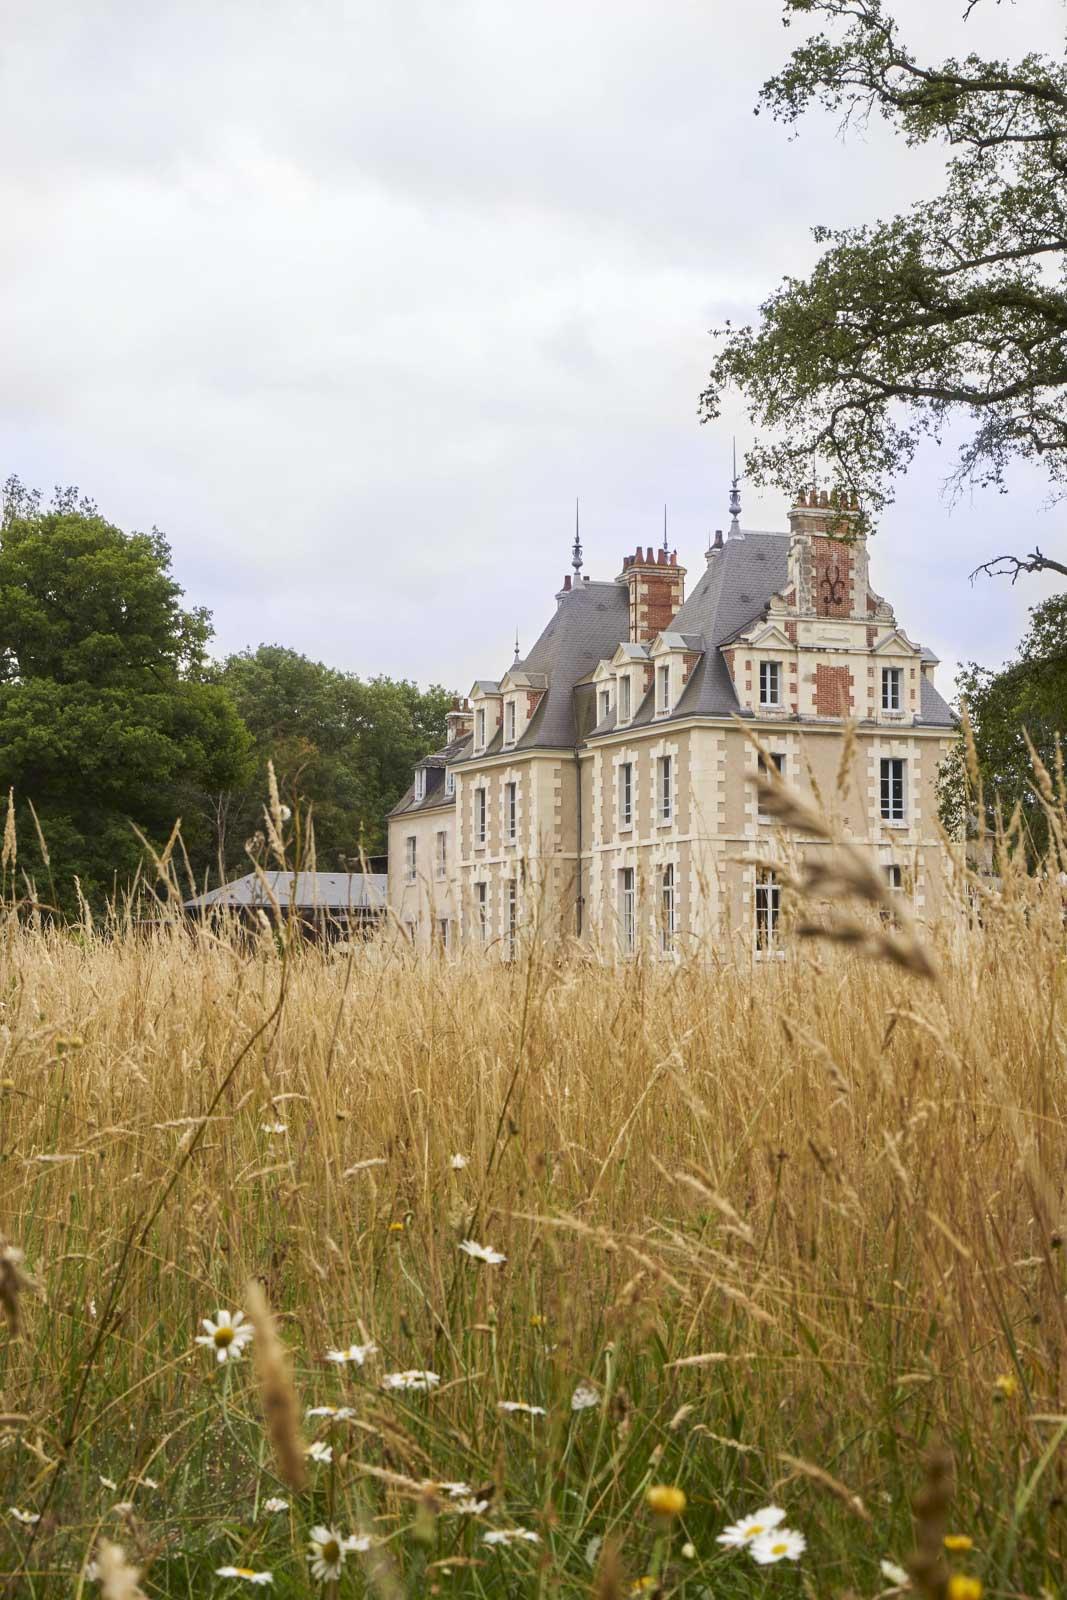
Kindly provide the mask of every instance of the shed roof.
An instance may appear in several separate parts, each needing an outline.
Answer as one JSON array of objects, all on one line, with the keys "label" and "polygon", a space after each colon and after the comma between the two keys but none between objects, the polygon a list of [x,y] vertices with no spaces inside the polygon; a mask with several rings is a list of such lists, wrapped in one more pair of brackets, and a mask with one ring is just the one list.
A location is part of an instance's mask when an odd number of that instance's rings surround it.
[{"label": "shed roof", "polygon": [[382,910],[387,902],[387,874],[337,873],[301,871],[293,873],[276,870],[258,874],[253,872],[185,902],[185,909],[194,910],[217,906],[223,908],[270,908],[271,900],[263,881],[265,877],[278,906],[302,910],[316,909],[333,913],[357,910]]}]

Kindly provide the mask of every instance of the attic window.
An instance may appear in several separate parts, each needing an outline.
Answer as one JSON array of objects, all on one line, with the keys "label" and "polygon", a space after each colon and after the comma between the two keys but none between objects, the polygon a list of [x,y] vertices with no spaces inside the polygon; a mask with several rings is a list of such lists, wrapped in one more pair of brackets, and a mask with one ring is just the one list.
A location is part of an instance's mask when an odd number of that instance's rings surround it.
[{"label": "attic window", "polygon": [[414,798],[416,803],[420,803],[425,799],[426,791],[426,770],[423,766],[415,768],[414,783]]},{"label": "attic window", "polygon": [[455,771],[451,768],[446,768],[444,783],[444,790],[446,797],[453,797],[455,792]]}]

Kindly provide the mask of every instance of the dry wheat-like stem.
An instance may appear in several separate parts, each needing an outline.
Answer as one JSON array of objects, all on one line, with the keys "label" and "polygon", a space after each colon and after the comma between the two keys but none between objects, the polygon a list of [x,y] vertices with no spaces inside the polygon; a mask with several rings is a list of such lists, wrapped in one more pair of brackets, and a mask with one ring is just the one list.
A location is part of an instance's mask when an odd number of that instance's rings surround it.
[{"label": "dry wheat-like stem", "polygon": [[291,1489],[299,1492],[305,1487],[307,1474],[304,1443],[300,1427],[300,1407],[287,1354],[278,1337],[275,1322],[265,1295],[259,1283],[253,1279],[245,1287],[245,1305],[255,1332],[253,1352],[267,1434],[273,1450],[279,1476]]},{"label": "dry wheat-like stem", "polygon": [[141,1571],[130,1563],[122,1546],[102,1538],[97,1548],[96,1561],[102,1600],[145,1600],[144,1592],[140,1586]]}]

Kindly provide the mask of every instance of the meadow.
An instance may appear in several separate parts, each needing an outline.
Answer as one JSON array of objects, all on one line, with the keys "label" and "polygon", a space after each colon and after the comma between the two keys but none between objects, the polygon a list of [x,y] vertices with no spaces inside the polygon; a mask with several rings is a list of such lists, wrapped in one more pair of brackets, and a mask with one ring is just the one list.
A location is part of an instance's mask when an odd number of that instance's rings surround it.
[{"label": "meadow", "polygon": [[[932,976],[823,940],[798,941],[778,963],[733,958],[604,965],[530,940],[514,963],[414,958],[400,940],[344,951],[182,927],[60,931],[11,915],[0,931],[0,1473],[0,1595],[202,1596],[245,1593],[408,1596],[878,1596],[914,1582],[931,1595],[1059,1595],[1067,1546],[1067,1274],[1063,1265],[1067,1026],[1067,962],[1060,883],[1004,868],[999,888],[922,935]],[[805,1541],[722,1542],[723,1531],[769,1506]]]}]

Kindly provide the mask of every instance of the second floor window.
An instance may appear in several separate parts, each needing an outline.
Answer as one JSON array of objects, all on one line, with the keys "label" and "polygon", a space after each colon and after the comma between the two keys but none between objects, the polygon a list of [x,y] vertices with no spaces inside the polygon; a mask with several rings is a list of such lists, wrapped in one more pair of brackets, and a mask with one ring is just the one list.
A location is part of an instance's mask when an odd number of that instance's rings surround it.
[{"label": "second floor window", "polygon": [[486,741],[486,714],[484,708],[480,708],[476,711],[475,720],[475,747],[479,750],[484,749]]},{"label": "second floor window", "polygon": [[439,946],[444,951],[449,950],[450,940],[450,923],[448,917],[443,917],[437,919],[437,933]]},{"label": "second floor window", "polygon": [[899,667],[887,667],[882,669],[881,680],[882,688],[881,699],[883,711],[895,712],[903,709],[903,669]]},{"label": "second floor window", "polygon": [[657,669],[657,706],[659,713],[667,713],[671,710],[670,689],[670,665],[664,664]]},{"label": "second floor window", "polygon": [[891,863],[884,866],[884,871],[888,888],[894,892],[903,892],[903,869],[899,864]]},{"label": "second floor window", "polygon": [[406,878],[409,883],[415,882],[417,873],[417,840],[415,836],[406,836]]},{"label": "second floor window", "polygon": [[905,764],[903,758],[882,758],[880,764],[880,807],[882,820],[892,823],[903,823],[905,819]]},{"label": "second floor window", "polygon": [[487,819],[487,806],[486,791],[484,787],[480,787],[474,790],[474,802],[475,806],[474,819],[475,846],[480,847],[486,844]]},{"label": "second floor window", "polygon": [[[784,777],[786,760],[785,754],[781,752],[768,752],[766,758],[761,752],[758,757],[758,768],[760,779],[766,782],[772,781],[775,774]],[[766,821],[770,819],[763,809],[763,795],[758,793],[758,820]]]},{"label": "second floor window", "polygon": [[436,875],[438,879],[445,879],[447,870],[447,834],[443,831],[438,831],[436,835]]},{"label": "second floor window", "polygon": [[633,768],[631,762],[622,762],[619,767],[618,787],[619,791],[619,826],[624,827],[631,827],[633,819]]},{"label": "second floor window", "polygon": [[673,863],[668,863],[662,868],[661,883],[661,895],[660,944],[663,955],[673,953],[675,943],[676,921],[675,870]]},{"label": "second floor window", "polygon": [[514,700],[510,700],[506,703],[505,712],[505,742],[510,744],[515,742],[516,734],[516,709]]},{"label": "second floor window", "polygon": [[619,721],[628,722],[631,716],[631,680],[629,674],[624,674],[618,680],[618,710]]},{"label": "second floor window", "polygon": [[766,660],[759,663],[759,701],[761,705],[776,706],[781,705],[781,666],[779,662]]},{"label": "second floor window", "polygon": [[507,842],[515,842],[517,834],[517,782],[511,781],[505,785],[504,796],[505,831]]},{"label": "second floor window", "polygon": [[657,797],[659,818],[663,822],[671,822],[673,815],[673,762],[670,754],[658,758],[657,769]]}]

